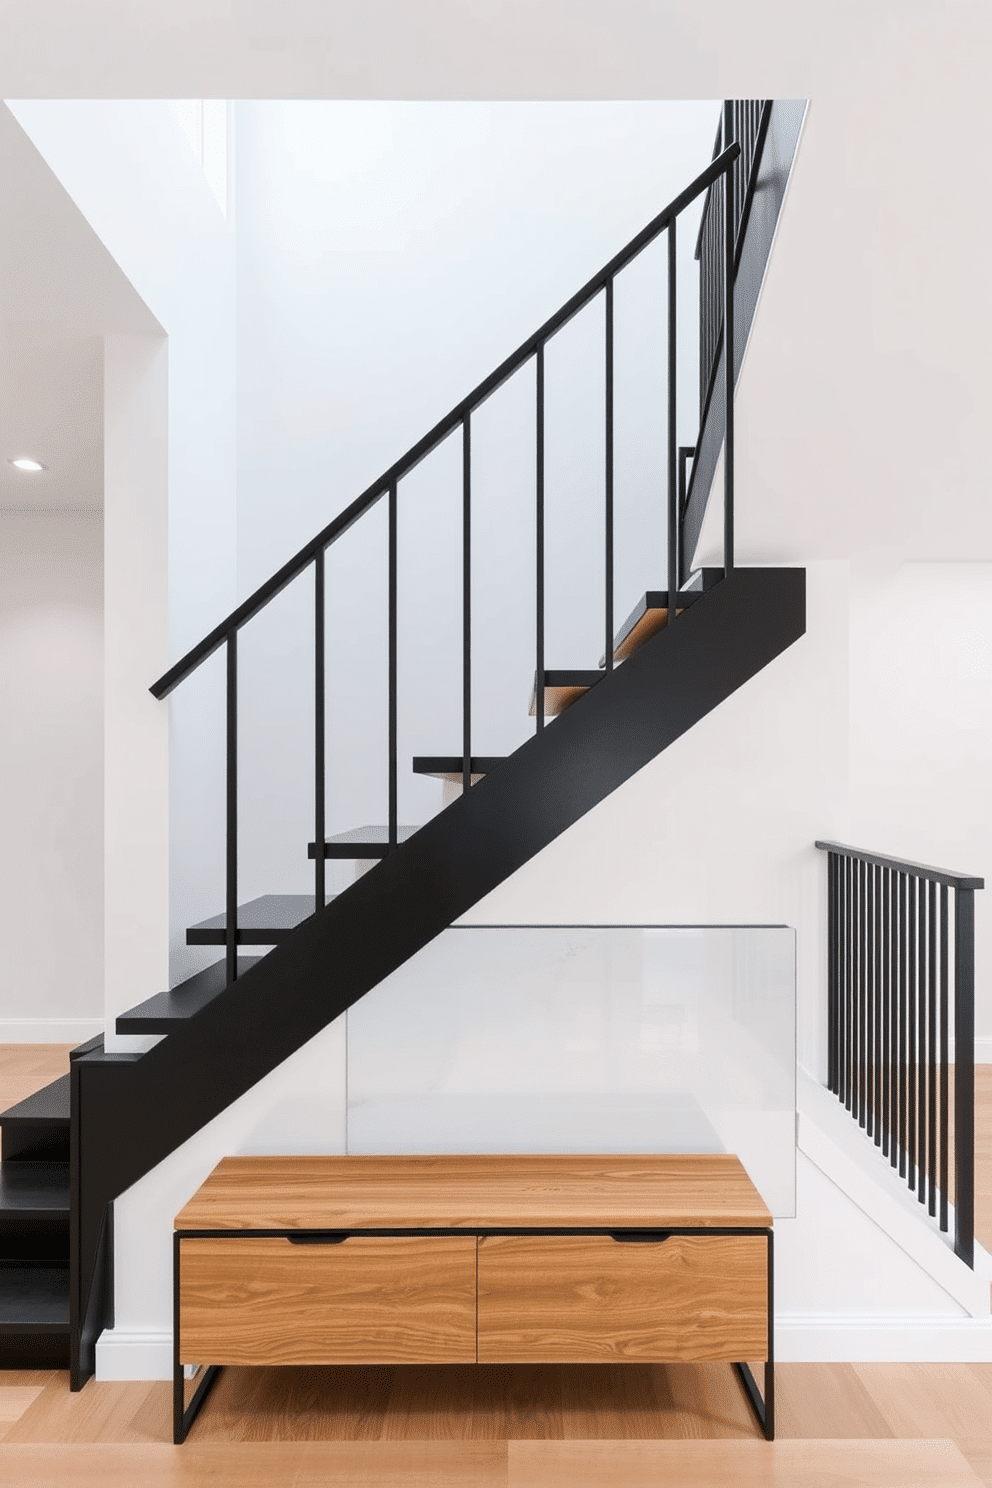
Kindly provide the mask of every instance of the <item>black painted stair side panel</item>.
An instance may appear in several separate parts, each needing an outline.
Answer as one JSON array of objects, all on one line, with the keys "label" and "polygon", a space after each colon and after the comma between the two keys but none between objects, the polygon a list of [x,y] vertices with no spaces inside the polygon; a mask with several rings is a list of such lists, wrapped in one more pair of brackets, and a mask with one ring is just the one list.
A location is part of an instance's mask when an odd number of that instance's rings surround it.
[{"label": "black painted stair side panel", "polygon": [[[499,769],[449,806],[372,872],[363,876],[170,1037],[142,1055],[88,1054],[75,1062],[73,1129],[78,1135],[77,1172],[85,1174],[75,1218],[73,1297],[78,1319],[91,1310],[90,1279],[96,1273],[109,1202],[387,976],[793,643],[805,630],[805,571],[777,568],[736,570],[673,624],[660,632],[563,715],[509,757]],[[76,1368],[84,1376],[93,1367],[82,1342]]]}]

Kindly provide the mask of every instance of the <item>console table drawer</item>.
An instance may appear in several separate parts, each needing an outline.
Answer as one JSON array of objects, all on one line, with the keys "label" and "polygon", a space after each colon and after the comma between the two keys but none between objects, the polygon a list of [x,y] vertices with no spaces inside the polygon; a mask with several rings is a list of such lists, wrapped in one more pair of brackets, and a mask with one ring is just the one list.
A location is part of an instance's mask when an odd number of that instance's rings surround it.
[{"label": "console table drawer", "polygon": [[764,1236],[674,1235],[659,1241],[620,1242],[608,1236],[518,1236],[480,1237],[478,1255],[478,1362],[724,1361],[765,1360],[768,1347],[768,1249]]},{"label": "console table drawer", "polygon": [[263,1364],[474,1362],[476,1357],[476,1240],[474,1236],[406,1237],[351,1237],[333,1244],[294,1243],[284,1238],[223,1237],[180,1241],[180,1362]]}]

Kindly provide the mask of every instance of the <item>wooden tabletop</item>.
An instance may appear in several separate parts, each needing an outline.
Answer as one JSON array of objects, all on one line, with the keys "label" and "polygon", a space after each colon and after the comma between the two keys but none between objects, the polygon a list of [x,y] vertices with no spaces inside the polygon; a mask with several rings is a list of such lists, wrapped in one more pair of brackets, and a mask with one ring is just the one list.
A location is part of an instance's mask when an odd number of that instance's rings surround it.
[{"label": "wooden tabletop", "polygon": [[245,1156],[224,1158],[175,1218],[176,1230],[305,1229],[669,1228],[768,1227],[773,1219],[737,1157],[729,1154],[675,1155],[489,1155],[469,1156]]}]

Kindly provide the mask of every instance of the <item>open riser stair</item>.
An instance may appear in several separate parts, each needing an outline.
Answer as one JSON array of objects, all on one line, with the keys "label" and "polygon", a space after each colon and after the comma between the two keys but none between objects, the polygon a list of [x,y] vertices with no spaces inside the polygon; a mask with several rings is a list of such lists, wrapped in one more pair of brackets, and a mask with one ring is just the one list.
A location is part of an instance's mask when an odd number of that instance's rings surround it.
[{"label": "open riser stair", "polygon": [[[217,912],[186,930],[189,945],[219,947],[224,957],[175,988],[158,992],[117,1018],[118,1034],[166,1035],[146,1053],[106,1052],[100,1039],[74,1052],[70,1077],[60,1084],[59,1210],[54,1221],[42,1202],[43,1173],[14,1172],[3,1190],[10,1232],[69,1234],[51,1258],[51,1276],[69,1266],[68,1303],[60,1291],[60,1347],[68,1347],[74,1389],[93,1373],[95,1340],[112,1321],[113,1200],[678,739],[805,633],[805,573],[800,569],[735,567],[733,515],[733,377],[736,372],[734,278],[761,166],[761,144],[777,105],[727,103],[712,164],[450,413],[150,689],[163,700],[213,654],[223,652],[226,679],[227,811],[226,881],[218,887]],[[285,587],[302,578],[313,585],[314,719],[314,828],[298,849],[313,865],[313,893],[270,893],[238,903],[238,636]],[[532,378],[536,440],[533,614],[535,618],[533,660],[520,676],[520,715],[534,718],[533,734],[511,752],[486,754],[487,740],[472,737],[472,418],[491,395],[516,376]],[[589,305],[603,309],[605,367],[604,569],[597,609],[598,644],[571,669],[546,646],[545,350],[560,330]],[[398,490],[405,477],[448,440],[460,441],[462,526],[459,574],[463,625],[459,683],[463,697],[461,737],[436,740],[447,753],[401,757],[397,728],[398,660]],[[388,698],[388,764],[383,819],[338,832],[327,831],[325,554],[375,507],[386,513],[387,676],[373,680]],[[665,463],[657,499],[668,533],[653,584],[642,593],[614,593],[614,285],[625,268],[656,242],[663,270],[657,293],[667,352],[668,412]],[[707,322],[702,339],[710,359],[705,436],[712,441],[716,407],[722,410],[724,549],[721,567],[693,572],[686,529],[693,450],[677,438],[677,256],[691,250],[691,235],[676,236],[678,220],[695,202],[703,211],[702,305],[727,307],[726,328]],[[422,826],[400,823],[399,773],[462,784],[462,793]],[[327,861],[367,862],[370,868],[336,895],[327,892]],[[21,1119],[12,1110],[4,1118],[4,1144]],[[751,121],[740,142],[733,131],[741,118]],[[703,499],[694,477],[694,512]],[[27,1161],[11,1148],[10,1165]]]}]

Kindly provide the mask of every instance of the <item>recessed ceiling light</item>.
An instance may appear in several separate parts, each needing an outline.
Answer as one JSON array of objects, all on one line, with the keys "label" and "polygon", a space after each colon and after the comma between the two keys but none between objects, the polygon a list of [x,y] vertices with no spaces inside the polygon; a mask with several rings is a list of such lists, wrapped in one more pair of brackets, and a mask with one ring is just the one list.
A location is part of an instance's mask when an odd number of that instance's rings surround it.
[{"label": "recessed ceiling light", "polygon": [[34,472],[42,471],[47,468],[39,462],[29,457],[18,457],[7,461],[16,468],[23,471]]}]

